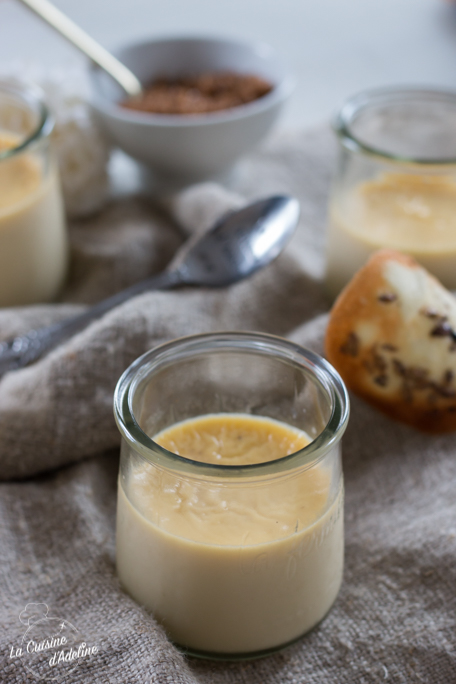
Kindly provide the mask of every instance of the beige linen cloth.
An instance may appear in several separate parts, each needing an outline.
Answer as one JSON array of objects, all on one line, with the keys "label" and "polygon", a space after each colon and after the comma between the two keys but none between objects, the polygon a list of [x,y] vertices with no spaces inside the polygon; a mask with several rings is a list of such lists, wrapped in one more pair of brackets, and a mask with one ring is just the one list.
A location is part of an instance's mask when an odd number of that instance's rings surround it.
[{"label": "beige linen cloth", "polygon": [[115,516],[119,437],[112,414],[112,392],[122,371],[141,353],[168,339],[197,332],[234,329],[265,331],[289,337],[321,353],[327,307],[322,288],[323,250],[329,175],[334,163],[334,143],[327,127],[278,137],[242,163],[227,190],[210,184],[193,188],[174,198],[161,213],[141,199],[118,199],[98,217],[71,226],[73,268],[63,304],[0,311],[1,338],[62,318],[162,268],[183,239],[178,224],[188,231],[205,226],[225,208],[272,193],[287,192],[300,198],[302,213],[296,236],[282,257],[249,280],[223,290],[188,289],[144,294],[116,309],[32,367],[6,375],[0,382],[0,420],[1,650],[0,681],[19,684],[37,680],[26,657],[12,657],[12,650],[20,646],[25,627],[18,617],[29,603],[47,603],[49,614],[70,621],[98,651],[49,673],[59,682],[110,684],[368,684],[376,682],[450,684],[456,681],[456,435],[429,437],[392,422],[353,396],[351,421],[343,442],[346,491],[346,559],[344,583],[331,613],[315,630],[284,651],[259,661],[233,664],[208,662],[182,657],[150,615],[121,591],[115,573]]}]

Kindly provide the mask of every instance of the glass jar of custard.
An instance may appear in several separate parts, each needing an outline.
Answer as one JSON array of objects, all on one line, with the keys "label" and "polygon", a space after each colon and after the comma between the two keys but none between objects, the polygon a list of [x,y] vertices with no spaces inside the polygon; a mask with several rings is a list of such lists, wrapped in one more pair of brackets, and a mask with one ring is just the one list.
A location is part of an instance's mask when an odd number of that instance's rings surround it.
[{"label": "glass jar of custard", "polygon": [[53,300],[61,287],[67,270],[68,248],[63,203],[56,164],[53,158],[50,138],[53,127],[53,121],[40,92],[33,87],[7,82],[0,82],[0,307],[25,305]]},{"label": "glass jar of custard", "polygon": [[328,293],[334,298],[373,252],[381,248],[391,248],[412,255],[449,289],[456,289],[456,92],[408,88],[404,89],[379,89],[360,94],[345,102],[333,123],[339,140],[339,161],[330,199],[326,281]]},{"label": "glass jar of custard", "polygon": [[122,437],[117,516],[117,571],[124,589],[159,621],[172,641],[187,653],[207,658],[242,659],[263,656],[296,640],[322,620],[337,597],[343,574],[343,488],[340,441],[348,421],[349,407],[345,386],[336,371],[322,358],[288,341],[273,336],[251,333],[218,333],[183,338],[154,349],[135,361],[121,378],[115,391],[114,412]]}]

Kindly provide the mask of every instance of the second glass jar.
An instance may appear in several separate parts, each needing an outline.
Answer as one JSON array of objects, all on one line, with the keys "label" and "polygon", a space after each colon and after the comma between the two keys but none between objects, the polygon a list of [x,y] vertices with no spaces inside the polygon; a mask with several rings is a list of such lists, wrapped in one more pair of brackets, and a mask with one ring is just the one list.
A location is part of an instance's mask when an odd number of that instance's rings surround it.
[{"label": "second glass jar", "polygon": [[334,298],[373,252],[381,248],[389,248],[410,254],[450,289],[456,289],[456,93],[412,88],[370,90],[355,96],[344,104],[336,118],[334,126],[339,142],[339,160],[330,200],[326,282],[329,295]]}]

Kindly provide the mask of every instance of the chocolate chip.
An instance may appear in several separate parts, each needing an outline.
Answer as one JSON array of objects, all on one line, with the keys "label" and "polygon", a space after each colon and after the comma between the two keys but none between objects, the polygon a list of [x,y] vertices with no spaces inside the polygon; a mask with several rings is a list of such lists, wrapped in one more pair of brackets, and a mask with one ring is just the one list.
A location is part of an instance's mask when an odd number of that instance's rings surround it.
[{"label": "chocolate chip", "polygon": [[355,332],[350,332],[344,344],[340,348],[340,352],[347,355],[354,357],[358,356],[359,352],[359,339]]},{"label": "chocolate chip", "polygon": [[394,293],[383,293],[378,296],[378,300],[383,303],[389,303],[393,302],[397,300],[397,295]]},{"label": "chocolate chip", "polygon": [[392,352],[398,351],[398,347],[389,343],[386,343],[381,345],[381,348],[387,351],[391,351]]},{"label": "chocolate chip", "polygon": [[369,354],[363,363],[364,367],[367,369],[370,374],[377,376],[382,376],[386,374],[388,364],[384,356],[379,353],[377,345],[375,345],[369,350]]},{"label": "chocolate chip", "polygon": [[393,367],[396,373],[401,376],[404,377],[406,374],[406,369],[403,363],[397,359],[393,359]]},{"label": "chocolate chip", "polygon": [[383,387],[387,385],[388,381],[388,376],[385,374],[383,374],[378,376],[373,379],[376,384]]},{"label": "chocolate chip", "polygon": [[382,373],[386,370],[387,366],[387,362],[385,361],[384,357],[379,354],[375,351],[373,354],[373,359],[374,367]]},{"label": "chocolate chip", "polygon": [[430,335],[436,337],[440,337],[451,336],[453,332],[451,327],[448,322],[442,320],[431,330]]},{"label": "chocolate chip", "polygon": [[444,377],[444,383],[446,384],[450,384],[452,381],[454,377],[454,374],[452,370],[451,369],[447,369],[445,372]]},{"label": "chocolate chip", "polygon": [[416,366],[406,367],[402,362],[397,359],[392,359],[394,372],[402,378],[402,390],[405,401],[410,402],[412,401],[414,392],[430,388],[434,390],[433,384],[429,381],[428,376],[429,371],[424,368]]}]

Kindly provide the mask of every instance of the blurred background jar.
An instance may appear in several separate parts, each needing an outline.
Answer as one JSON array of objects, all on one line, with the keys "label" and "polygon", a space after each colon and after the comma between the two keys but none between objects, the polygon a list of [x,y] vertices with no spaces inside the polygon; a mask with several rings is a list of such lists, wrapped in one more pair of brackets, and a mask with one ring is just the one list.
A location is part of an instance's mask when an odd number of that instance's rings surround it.
[{"label": "blurred background jar", "polygon": [[449,289],[456,289],[456,93],[428,89],[394,88],[364,92],[350,99],[343,105],[334,122],[334,127],[339,140],[339,154],[338,165],[330,199],[326,283],[329,295],[334,298],[374,251],[387,247],[411,254]]},{"label": "blurred background jar", "polygon": [[66,274],[68,258],[68,245],[64,211],[57,168],[52,154],[50,137],[53,129],[53,121],[38,89],[20,84],[0,81],[0,307],[17,306],[54,300],[62,285]]}]

